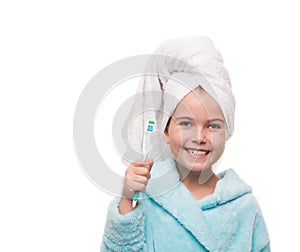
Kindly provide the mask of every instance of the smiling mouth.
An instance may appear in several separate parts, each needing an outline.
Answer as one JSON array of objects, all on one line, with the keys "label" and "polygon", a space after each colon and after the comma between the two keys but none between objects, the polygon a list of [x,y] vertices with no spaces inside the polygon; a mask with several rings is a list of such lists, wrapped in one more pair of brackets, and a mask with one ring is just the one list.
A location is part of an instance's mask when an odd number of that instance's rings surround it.
[{"label": "smiling mouth", "polygon": [[189,154],[195,157],[203,157],[207,156],[210,152],[210,150],[197,149],[189,148],[184,148]]}]

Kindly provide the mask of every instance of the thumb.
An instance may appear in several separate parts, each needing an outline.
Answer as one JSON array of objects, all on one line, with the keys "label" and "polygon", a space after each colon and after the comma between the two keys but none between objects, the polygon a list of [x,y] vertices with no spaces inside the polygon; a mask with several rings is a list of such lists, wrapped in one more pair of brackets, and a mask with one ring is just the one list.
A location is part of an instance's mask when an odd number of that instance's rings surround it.
[{"label": "thumb", "polygon": [[154,160],[150,157],[145,160],[147,164],[148,163],[150,166],[150,171],[154,163]]}]

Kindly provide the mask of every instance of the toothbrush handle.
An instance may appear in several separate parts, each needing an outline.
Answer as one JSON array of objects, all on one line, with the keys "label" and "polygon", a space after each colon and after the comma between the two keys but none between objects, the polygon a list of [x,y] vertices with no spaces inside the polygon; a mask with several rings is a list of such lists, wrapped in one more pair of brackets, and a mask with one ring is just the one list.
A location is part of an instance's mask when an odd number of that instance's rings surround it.
[{"label": "toothbrush handle", "polygon": [[137,190],[134,194],[133,200],[132,203],[132,207],[135,208],[138,200],[139,193]]},{"label": "toothbrush handle", "polygon": [[[137,190],[134,194],[132,203],[132,207],[135,208],[138,200],[139,194],[139,193]],[[147,159],[148,157],[148,155],[143,155],[143,159]]]}]

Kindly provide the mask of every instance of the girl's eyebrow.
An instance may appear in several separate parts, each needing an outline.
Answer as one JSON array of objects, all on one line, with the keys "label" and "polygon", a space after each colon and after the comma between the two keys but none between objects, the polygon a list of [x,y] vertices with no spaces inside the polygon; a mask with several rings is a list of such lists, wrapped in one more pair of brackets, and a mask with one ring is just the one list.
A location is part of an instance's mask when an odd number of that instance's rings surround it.
[{"label": "girl's eyebrow", "polygon": [[181,116],[177,117],[174,117],[175,120],[185,119],[190,120],[194,120],[194,118],[187,116]]},{"label": "girl's eyebrow", "polygon": [[211,122],[220,121],[224,123],[226,122],[222,119],[220,118],[215,118],[208,120]]},{"label": "girl's eyebrow", "polygon": [[[186,119],[189,120],[195,120],[195,118],[187,116],[178,116],[180,117],[176,117],[173,119],[178,120]],[[225,121],[223,119],[219,118],[211,118],[213,119],[209,119],[208,122],[214,122],[219,121],[223,123],[225,123]]]}]

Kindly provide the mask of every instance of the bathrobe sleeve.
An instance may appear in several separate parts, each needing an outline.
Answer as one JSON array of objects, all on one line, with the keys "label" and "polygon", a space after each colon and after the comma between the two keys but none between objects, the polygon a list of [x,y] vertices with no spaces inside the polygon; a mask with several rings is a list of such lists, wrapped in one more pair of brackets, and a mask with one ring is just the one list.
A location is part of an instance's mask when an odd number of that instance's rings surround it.
[{"label": "bathrobe sleeve", "polygon": [[144,207],[142,202],[140,200],[137,206],[134,210],[124,215],[119,214],[118,208],[120,199],[116,197],[109,206],[105,228],[104,230],[103,241],[101,245],[101,252],[132,251],[145,251],[145,245],[144,222]]},{"label": "bathrobe sleeve", "polygon": [[259,208],[259,212],[256,215],[254,222],[254,226],[252,240],[252,251],[255,252],[270,252],[270,242],[266,225],[261,212]]}]

